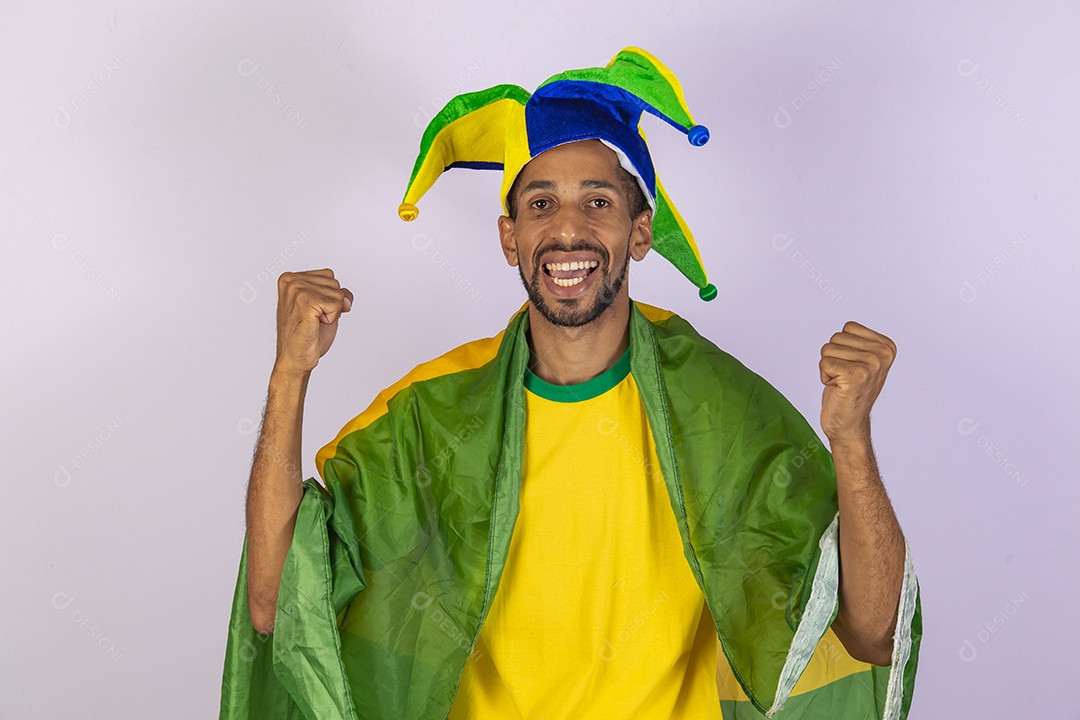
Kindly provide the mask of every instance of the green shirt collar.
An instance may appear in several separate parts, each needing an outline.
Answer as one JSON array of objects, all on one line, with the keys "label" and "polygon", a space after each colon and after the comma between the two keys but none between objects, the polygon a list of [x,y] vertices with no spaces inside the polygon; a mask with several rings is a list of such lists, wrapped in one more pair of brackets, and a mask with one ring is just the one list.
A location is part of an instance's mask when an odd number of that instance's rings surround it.
[{"label": "green shirt collar", "polygon": [[556,385],[541,379],[526,366],[524,380],[525,388],[536,395],[551,401],[562,402],[578,402],[595,398],[618,385],[630,373],[630,346],[626,350],[616,363],[596,377],[581,383],[566,385]]}]

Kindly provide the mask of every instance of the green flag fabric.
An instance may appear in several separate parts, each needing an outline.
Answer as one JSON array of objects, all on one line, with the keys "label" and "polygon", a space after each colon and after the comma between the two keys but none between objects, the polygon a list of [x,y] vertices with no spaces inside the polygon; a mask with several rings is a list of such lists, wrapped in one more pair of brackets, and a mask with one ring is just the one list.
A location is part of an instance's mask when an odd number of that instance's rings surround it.
[{"label": "green flag fabric", "polygon": [[[306,479],[293,538],[282,575],[273,635],[261,635],[251,624],[247,603],[247,543],[243,545],[228,633],[220,709],[221,719],[446,719],[462,672],[497,590],[513,532],[522,477],[528,314],[523,306],[497,336],[468,343],[420,367],[386,390],[317,454],[316,463],[325,485]],[[906,718],[913,693],[921,633],[920,592],[908,549],[891,666],[873,666],[850,659],[829,629],[838,608],[838,510],[833,460],[807,422],[777,390],[670,312],[632,301],[630,325],[631,372],[639,388],[687,561],[708,604],[727,665],[719,668],[717,681],[724,718]]]}]

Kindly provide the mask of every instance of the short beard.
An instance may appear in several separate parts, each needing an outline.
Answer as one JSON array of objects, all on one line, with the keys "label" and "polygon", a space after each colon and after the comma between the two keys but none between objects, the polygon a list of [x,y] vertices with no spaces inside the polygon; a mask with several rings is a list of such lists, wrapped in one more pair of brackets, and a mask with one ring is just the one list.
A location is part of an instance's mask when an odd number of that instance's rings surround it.
[{"label": "short beard", "polygon": [[542,250],[546,251],[554,248],[546,247],[538,250],[534,259],[534,269],[530,281],[526,279],[519,263],[519,275],[531,303],[547,321],[554,325],[562,327],[580,327],[591,323],[612,305],[623,285],[628,273],[630,254],[628,245],[622,269],[614,277],[606,271],[610,257],[606,249],[601,246],[595,246],[583,241],[579,241],[568,247],[556,249],[568,252],[586,250],[595,252],[601,256],[601,264],[592,272],[597,273],[602,272],[601,284],[592,304],[586,308],[574,309],[577,299],[559,300],[559,307],[551,307],[544,299],[540,290],[542,267],[538,260]]}]

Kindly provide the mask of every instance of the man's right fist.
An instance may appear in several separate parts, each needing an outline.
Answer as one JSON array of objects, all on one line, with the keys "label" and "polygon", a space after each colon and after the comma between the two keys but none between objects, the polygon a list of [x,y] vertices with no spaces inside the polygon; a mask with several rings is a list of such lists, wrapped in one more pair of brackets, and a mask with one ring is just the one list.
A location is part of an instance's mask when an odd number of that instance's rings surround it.
[{"label": "man's right fist", "polygon": [[277,356],[273,372],[299,377],[310,373],[330,347],[336,335],[340,314],[351,310],[353,294],[336,280],[332,270],[326,269],[301,272],[283,272],[278,279],[277,336]]}]

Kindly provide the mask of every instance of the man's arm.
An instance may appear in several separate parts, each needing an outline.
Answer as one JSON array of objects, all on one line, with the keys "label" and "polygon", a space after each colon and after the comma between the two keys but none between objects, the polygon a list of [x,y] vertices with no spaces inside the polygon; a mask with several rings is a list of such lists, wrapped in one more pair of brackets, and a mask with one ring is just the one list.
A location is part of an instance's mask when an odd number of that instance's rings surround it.
[{"label": "man's arm", "polygon": [[879,474],[871,443],[870,410],[879,393],[896,354],[896,346],[890,339],[859,324],[850,321],[821,350],[820,377],[824,384],[821,423],[830,445],[836,471],[839,511],[839,546],[840,568],[839,608],[832,629],[852,657],[877,665],[890,665],[905,559],[905,541]]},{"label": "man's arm", "polygon": [[248,567],[248,603],[252,624],[259,633],[268,634],[272,633],[281,575],[294,532],[297,513],[302,497],[301,449],[303,408],[309,374],[298,376],[275,372],[271,374],[266,406],[248,486],[246,508]]},{"label": "man's arm", "polygon": [[269,385],[267,403],[248,488],[246,511],[248,568],[248,603],[252,624],[259,633],[270,634],[273,629],[282,570],[293,538],[297,513],[302,498],[301,451],[303,405],[311,372],[333,343],[341,314],[351,309],[353,295],[347,288],[342,288],[329,268],[296,273],[285,272],[278,279],[279,297],[277,311],[277,354]]},{"label": "man's arm", "polygon": [[837,478],[839,502],[840,603],[833,630],[853,658],[878,665],[890,665],[905,559],[904,538],[879,475],[871,445],[868,438],[865,443],[850,445],[833,444],[832,449]]}]

